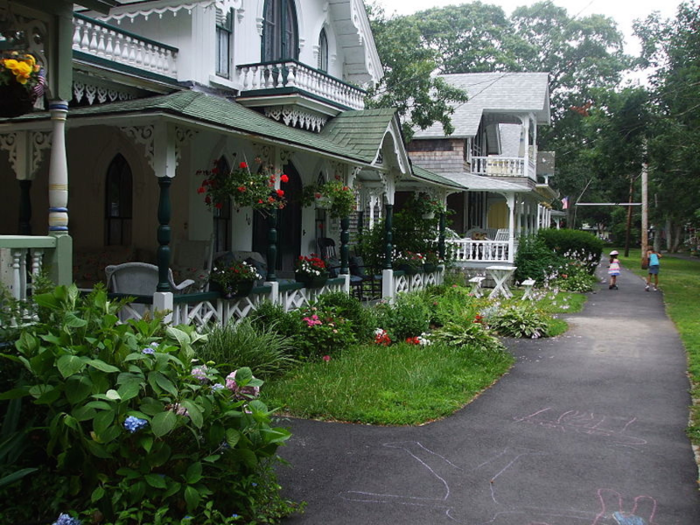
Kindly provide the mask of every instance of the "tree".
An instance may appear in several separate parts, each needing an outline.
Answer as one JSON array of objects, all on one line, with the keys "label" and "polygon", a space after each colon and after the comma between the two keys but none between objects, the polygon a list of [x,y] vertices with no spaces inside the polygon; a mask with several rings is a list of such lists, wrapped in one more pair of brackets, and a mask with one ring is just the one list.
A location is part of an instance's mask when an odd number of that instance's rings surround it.
[{"label": "tree", "polygon": [[385,18],[384,13],[380,8],[370,7],[368,11],[376,45],[384,68],[384,75],[381,81],[373,88],[369,90],[366,102],[367,107],[388,107],[397,108],[402,124],[402,128],[405,140],[410,141],[415,127],[425,129],[437,122],[441,123],[446,136],[454,131],[450,118],[454,110],[452,104],[467,101],[466,92],[449,85],[443,80],[433,74],[437,67],[436,52],[422,45],[420,34],[410,18],[403,17]]}]

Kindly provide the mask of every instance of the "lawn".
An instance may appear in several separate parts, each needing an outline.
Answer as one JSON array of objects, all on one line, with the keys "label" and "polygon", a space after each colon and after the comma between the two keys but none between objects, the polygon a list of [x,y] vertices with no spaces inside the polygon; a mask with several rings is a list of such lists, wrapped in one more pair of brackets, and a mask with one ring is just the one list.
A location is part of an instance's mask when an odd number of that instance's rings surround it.
[{"label": "lawn", "polygon": [[[659,277],[659,287],[663,291],[667,314],[675,324],[688,355],[688,369],[691,382],[691,391],[694,399],[700,399],[700,301],[698,297],[700,290],[700,259],[689,260],[677,258],[664,254],[661,260],[661,269]],[[624,257],[624,250],[620,249],[620,259],[624,266],[640,276],[646,276],[646,270],[642,270],[640,264],[640,250],[630,250],[630,257]],[[700,446],[700,406],[696,405],[691,408],[691,423],[688,429],[688,433],[693,443]]]}]

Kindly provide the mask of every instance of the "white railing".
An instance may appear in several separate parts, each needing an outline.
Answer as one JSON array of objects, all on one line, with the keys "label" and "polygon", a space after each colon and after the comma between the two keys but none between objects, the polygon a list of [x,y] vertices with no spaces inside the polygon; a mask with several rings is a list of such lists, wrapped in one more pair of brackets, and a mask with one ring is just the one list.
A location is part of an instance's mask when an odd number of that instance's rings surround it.
[{"label": "white railing", "polygon": [[[473,156],[471,159],[471,172],[478,175],[498,176],[507,177],[525,177],[530,176],[526,170],[526,158],[522,157],[498,157],[494,156],[488,157],[481,157]],[[534,174],[534,170],[531,172]]]},{"label": "white railing", "polygon": [[31,294],[31,276],[38,276],[42,272],[45,253],[56,248],[56,238],[51,236],[28,236],[2,235],[0,239],[0,281],[9,291],[12,297],[18,300],[27,300]]},{"label": "white railing", "polygon": [[364,109],[365,91],[328,75],[320,71],[293,60],[242,65],[236,68],[243,91],[267,90],[285,88],[297,88],[318,96],[351,109]]},{"label": "white railing", "polygon": [[73,37],[73,50],[110,61],[127,65],[175,79],[177,78],[177,69],[176,65],[178,50],[177,48],[142,37],[102,22],[94,20],[76,13],[73,19],[74,30]]},{"label": "white railing", "polygon": [[445,241],[452,246],[452,252],[455,262],[467,262],[512,263],[516,254],[510,241],[473,240],[469,239],[455,239]]}]

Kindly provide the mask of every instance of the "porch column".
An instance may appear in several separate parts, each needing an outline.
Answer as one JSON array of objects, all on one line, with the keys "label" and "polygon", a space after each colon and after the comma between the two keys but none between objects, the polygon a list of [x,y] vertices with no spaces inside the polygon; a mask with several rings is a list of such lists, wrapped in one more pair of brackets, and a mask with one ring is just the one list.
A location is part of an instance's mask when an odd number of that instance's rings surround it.
[{"label": "porch column", "polygon": [[446,215],[445,211],[441,211],[439,218],[439,225],[438,248],[438,254],[440,259],[445,259],[445,233]]},{"label": "porch column", "polygon": [[341,226],[340,241],[341,242],[340,251],[341,258],[340,274],[349,274],[349,250],[350,232],[349,234],[350,221],[350,217],[343,217],[340,222]]},{"label": "porch column", "polygon": [[506,196],[506,201],[509,208],[509,240],[508,238],[509,246],[509,259],[515,261],[513,250],[514,250],[515,226],[515,194],[510,194]]},{"label": "porch column", "polygon": [[393,241],[393,204],[385,204],[385,252],[384,269],[388,270],[392,269]]},{"label": "porch column", "polygon": [[267,272],[266,281],[273,282],[277,282],[276,270],[278,249],[277,248],[278,235],[277,228],[278,210],[272,210],[268,216],[268,236],[267,259]]}]

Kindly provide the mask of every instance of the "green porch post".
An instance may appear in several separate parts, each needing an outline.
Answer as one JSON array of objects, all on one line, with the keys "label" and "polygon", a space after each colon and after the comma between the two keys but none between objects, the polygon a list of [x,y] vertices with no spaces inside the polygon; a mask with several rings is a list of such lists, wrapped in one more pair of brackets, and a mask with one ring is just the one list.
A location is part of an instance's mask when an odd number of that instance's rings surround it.
[{"label": "green porch post", "polygon": [[340,274],[349,274],[349,250],[350,232],[349,234],[350,220],[348,216],[341,219],[341,232],[340,236],[341,246],[340,248],[341,260]]},{"label": "green porch post", "polygon": [[18,229],[18,235],[32,235],[31,220],[32,212],[31,197],[30,192],[32,184],[32,180],[19,180],[20,194],[19,206]]},{"label": "green porch post", "polygon": [[272,282],[277,281],[276,270],[278,250],[277,246],[278,236],[277,228],[278,212],[277,210],[272,210],[268,217],[268,237],[267,260],[267,275],[266,280]]},{"label": "green porch post", "polygon": [[158,182],[160,189],[160,193],[158,209],[158,217],[159,225],[157,235],[158,244],[157,255],[157,261],[159,278],[156,290],[159,292],[170,292],[171,289],[168,277],[170,261],[170,252],[171,228],[169,224],[171,215],[170,187],[173,179],[164,176],[158,178]]},{"label": "green porch post", "polygon": [[445,256],[445,234],[446,212],[442,211],[439,217],[439,226],[438,249],[438,253],[440,259],[444,260]]},{"label": "green porch post", "polygon": [[384,269],[388,270],[392,269],[393,259],[392,261],[393,249],[393,204],[385,204],[385,252]]}]

